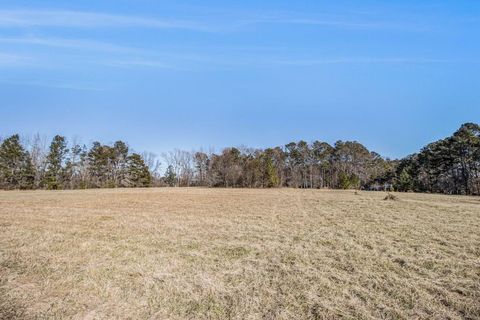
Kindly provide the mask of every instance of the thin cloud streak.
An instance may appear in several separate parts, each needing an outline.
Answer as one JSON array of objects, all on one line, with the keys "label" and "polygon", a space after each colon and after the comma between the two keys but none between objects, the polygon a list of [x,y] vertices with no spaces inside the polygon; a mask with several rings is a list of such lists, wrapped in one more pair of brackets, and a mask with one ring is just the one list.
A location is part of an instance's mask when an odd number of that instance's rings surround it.
[{"label": "thin cloud streak", "polygon": [[327,19],[323,20],[319,19],[297,18],[282,18],[267,17],[261,18],[248,20],[244,20],[239,23],[240,26],[263,24],[282,24],[305,25],[328,26],[337,27],[360,28],[376,28],[383,27],[382,25],[373,23],[350,22],[341,20],[333,20]]},{"label": "thin cloud streak", "polygon": [[32,65],[32,64],[34,60],[32,57],[14,54],[6,53],[1,53],[0,51],[0,67],[15,67],[28,66]]},{"label": "thin cloud streak", "polygon": [[247,66],[253,68],[290,67],[311,67],[327,65],[396,64],[479,64],[480,61],[474,60],[445,59],[429,58],[416,58],[394,57],[389,58],[373,57],[348,57],[315,59],[275,58],[262,55],[232,56],[226,57],[223,55],[212,55],[194,54],[186,55],[171,53],[163,53],[159,55],[122,55],[108,60],[100,59],[93,60],[88,55],[83,57],[77,55],[75,64],[70,64],[69,55],[58,55],[53,65],[51,57],[39,56],[35,57],[29,57],[0,53],[0,67],[29,67],[52,68],[67,68],[76,67],[80,58],[85,63],[92,65],[107,67],[131,69],[186,70],[211,69],[222,69],[226,67],[235,68],[243,68]]},{"label": "thin cloud streak", "polygon": [[0,43],[15,44],[21,44],[41,46],[55,47],[64,48],[70,48],[88,50],[98,51],[117,52],[142,52],[143,50],[138,49],[109,43],[89,40],[79,39],[51,38],[27,37],[19,37],[15,38],[0,38]]},{"label": "thin cloud streak", "polygon": [[411,22],[406,25],[397,24],[383,21],[365,21],[350,17],[334,15],[322,18],[298,16],[281,16],[269,15],[253,17],[233,17],[229,20],[220,20],[213,23],[190,20],[168,19],[151,18],[139,16],[121,15],[106,13],[66,10],[0,10],[0,27],[9,28],[44,27],[83,28],[129,28],[180,29],[201,32],[232,32],[249,26],[267,24],[290,25],[304,25],[356,29],[396,29],[416,31],[424,31],[428,28],[417,26],[413,26]]},{"label": "thin cloud streak", "polygon": [[338,64],[398,64],[404,64],[408,63],[417,64],[424,64],[447,63],[469,63],[474,64],[479,63],[479,61],[471,60],[463,60],[439,59],[417,58],[340,58],[336,59],[335,58],[331,59],[325,59],[303,60],[274,60],[271,62],[278,65],[295,66],[313,66],[317,65]]},{"label": "thin cloud streak", "polygon": [[329,27],[346,29],[365,30],[397,30],[421,32],[430,30],[429,27],[412,24],[412,22],[405,24],[381,21],[365,21],[356,19],[351,17],[337,16],[321,18],[309,17],[310,18],[302,17],[276,16],[264,16],[262,17],[242,20],[236,25],[239,27],[254,25],[268,24],[277,25],[294,25],[317,26]]},{"label": "thin cloud streak", "polygon": [[45,82],[15,81],[2,81],[1,83],[3,84],[19,86],[27,86],[47,88],[56,89],[60,89],[80,91],[97,91],[99,92],[104,91],[108,91],[108,89],[99,87],[86,85],[68,84],[49,83]]},{"label": "thin cloud streak", "polygon": [[0,27],[61,27],[84,28],[112,27],[119,28],[134,27],[164,29],[184,29],[194,31],[213,31],[210,27],[190,21],[178,20],[157,19],[133,16],[120,15],[79,11],[57,10],[0,10]]},{"label": "thin cloud streak", "polygon": [[133,60],[117,60],[109,61],[108,63],[104,63],[109,66],[120,67],[138,67],[151,68],[170,69],[174,69],[174,67],[168,64],[158,61],[152,60],[148,60],[137,59]]}]

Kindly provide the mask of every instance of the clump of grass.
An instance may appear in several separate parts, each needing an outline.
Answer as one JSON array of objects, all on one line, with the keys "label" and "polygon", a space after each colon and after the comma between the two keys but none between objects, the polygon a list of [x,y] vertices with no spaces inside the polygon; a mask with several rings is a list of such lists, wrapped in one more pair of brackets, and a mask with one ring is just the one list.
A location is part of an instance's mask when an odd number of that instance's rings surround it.
[{"label": "clump of grass", "polygon": [[386,201],[395,201],[399,200],[398,197],[390,193],[388,193],[386,197],[383,199]]},{"label": "clump of grass", "polygon": [[396,258],[392,261],[398,264],[402,267],[406,266],[406,264],[407,264],[405,259],[400,258]]}]

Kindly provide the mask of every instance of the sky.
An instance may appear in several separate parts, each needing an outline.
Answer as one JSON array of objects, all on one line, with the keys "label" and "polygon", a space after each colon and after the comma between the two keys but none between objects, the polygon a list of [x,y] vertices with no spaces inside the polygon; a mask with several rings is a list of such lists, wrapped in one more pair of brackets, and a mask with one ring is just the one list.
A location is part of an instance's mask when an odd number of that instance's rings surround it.
[{"label": "sky", "polygon": [[448,136],[464,122],[480,122],[480,1],[452,0],[353,1],[253,0],[232,1],[92,0],[77,1],[33,0],[0,1],[0,137],[18,133],[26,136],[38,133],[51,137],[56,134],[80,138],[86,145],[96,140],[109,144],[119,139],[127,141],[134,150],[161,153],[175,148],[189,150],[202,148],[206,150],[245,145],[259,148],[284,145],[292,141],[315,141],[356,140],[387,157],[398,158],[416,152],[427,143]]}]

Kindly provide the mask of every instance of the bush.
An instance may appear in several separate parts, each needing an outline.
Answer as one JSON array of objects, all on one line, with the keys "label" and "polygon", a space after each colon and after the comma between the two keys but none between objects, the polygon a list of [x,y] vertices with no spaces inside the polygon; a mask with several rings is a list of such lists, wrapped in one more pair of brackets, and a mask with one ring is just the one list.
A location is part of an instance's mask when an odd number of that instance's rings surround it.
[{"label": "bush", "polygon": [[394,195],[390,193],[388,193],[386,197],[383,199],[386,201],[397,201],[398,199],[399,198]]}]

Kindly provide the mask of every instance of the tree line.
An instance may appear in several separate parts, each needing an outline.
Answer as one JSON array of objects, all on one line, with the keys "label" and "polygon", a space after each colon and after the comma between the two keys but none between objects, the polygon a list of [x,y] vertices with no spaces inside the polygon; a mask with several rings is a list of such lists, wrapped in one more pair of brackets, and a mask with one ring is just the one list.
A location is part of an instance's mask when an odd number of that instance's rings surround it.
[{"label": "tree line", "polygon": [[95,141],[89,149],[74,142],[69,148],[66,138],[59,135],[55,136],[46,150],[44,141],[37,135],[31,144],[29,150],[23,145],[18,134],[14,134],[1,142],[0,149],[0,186],[4,189],[51,189],[49,190],[114,187],[144,187],[152,185],[152,176],[141,155],[134,153],[129,153],[129,148],[125,142],[117,141],[111,146],[102,144]]},{"label": "tree line", "polygon": [[480,195],[480,125],[472,123],[467,123],[463,125],[451,136],[432,143],[424,147],[419,153],[408,156],[400,161],[396,169],[396,188],[400,191],[408,191],[442,193],[457,194],[467,194]]},{"label": "tree line", "polygon": [[417,153],[400,160],[391,160],[369,150],[357,141],[338,141],[333,145],[320,141],[309,143],[304,141],[292,142],[280,147],[261,149],[242,147],[225,148],[219,153],[212,152],[175,150],[162,155],[165,172],[160,174],[161,163],[154,154],[145,152],[141,154],[132,152],[124,141],[117,141],[112,146],[94,142],[89,148],[74,141],[69,144],[66,138],[58,135],[54,137],[49,146],[38,135],[24,144],[17,133],[0,142],[0,187],[6,189],[61,189],[172,186],[234,187],[239,188],[270,188],[277,187],[388,190],[480,195],[480,128],[478,124],[468,123],[463,125],[452,136],[430,144]]}]

